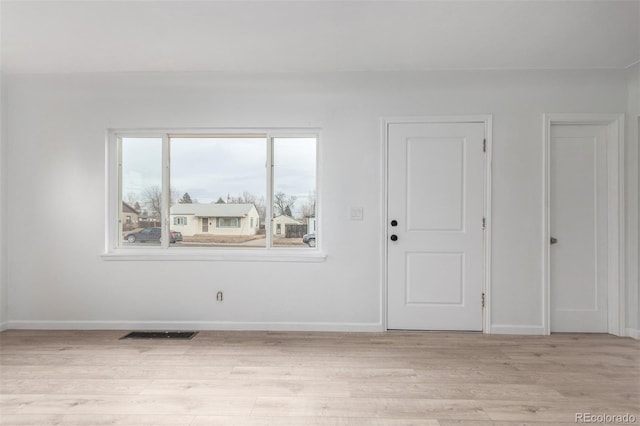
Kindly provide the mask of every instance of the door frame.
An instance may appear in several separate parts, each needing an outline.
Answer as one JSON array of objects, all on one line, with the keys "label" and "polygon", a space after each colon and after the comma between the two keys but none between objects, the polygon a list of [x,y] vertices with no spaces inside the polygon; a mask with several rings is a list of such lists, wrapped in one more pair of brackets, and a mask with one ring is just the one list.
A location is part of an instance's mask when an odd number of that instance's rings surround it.
[{"label": "door frame", "polygon": [[624,335],[625,320],[624,285],[624,141],[624,114],[567,114],[545,113],[543,117],[543,206],[542,258],[543,278],[542,286],[543,306],[542,314],[544,334],[549,336],[551,323],[550,270],[550,187],[551,183],[550,168],[551,155],[550,148],[551,139],[550,134],[552,125],[562,124],[569,125],[607,125],[608,142],[607,151],[608,203],[608,287],[607,291],[608,299],[607,325],[608,333],[620,336]]},{"label": "door frame", "polygon": [[484,214],[485,220],[483,274],[483,284],[484,303],[482,325],[483,334],[489,334],[491,329],[491,232],[492,222],[491,218],[492,176],[492,122],[493,116],[489,114],[475,114],[470,115],[418,116],[390,116],[381,118],[381,182],[382,194],[381,213],[382,221],[380,230],[381,240],[381,275],[380,314],[382,330],[388,330],[388,253],[387,249],[388,215],[388,169],[389,125],[394,124],[471,123],[481,123],[485,126],[486,152],[484,159]]}]

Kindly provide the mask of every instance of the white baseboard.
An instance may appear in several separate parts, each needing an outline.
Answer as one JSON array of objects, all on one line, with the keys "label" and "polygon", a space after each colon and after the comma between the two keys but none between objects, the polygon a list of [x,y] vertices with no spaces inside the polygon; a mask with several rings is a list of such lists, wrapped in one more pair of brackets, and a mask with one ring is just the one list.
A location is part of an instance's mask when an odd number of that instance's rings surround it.
[{"label": "white baseboard", "polygon": [[284,322],[265,323],[259,322],[236,322],[212,321],[208,322],[198,321],[36,321],[18,320],[8,322],[7,329],[71,330],[194,330],[203,331],[207,330],[252,331],[301,331],[346,332],[380,332],[384,331],[381,323],[306,323]]},{"label": "white baseboard", "polygon": [[3,331],[8,329],[9,327],[9,323],[7,322],[1,322],[0,325],[0,331]]},{"label": "white baseboard", "polygon": [[640,339],[640,330],[636,329],[626,328],[625,331],[625,336],[627,336],[637,340]]},{"label": "white baseboard", "polygon": [[545,335],[544,327],[535,325],[491,325],[490,330],[491,334],[503,334],[526,335]]},{"label": "white baseboard", "polygon": [[[329,332],[381,332],[385,331],[381,323],[306,323],[284,322],[265,323],[259,322],[235,322],[213,321],[209,322],[195,321],[36,321],[19,320],[0,323],[0,331],[9,329],[60,330],[196,330],[200,331],[211,330],[248,331],[306,331]],[[545,335],[543,326],[527,325],[491,325],[490,334],[537,335]],[[640,330],[628,328],[625,331],[625,336],[640,340]]]},{"label": "white baseboard", "polygon": [[[543,326],[535,326],[495,325],[491,325],[491,334],[503,334],[526,335],[545,335]],[[624,335],[636,339],[640,339],[640,330],[635,329],[627,328]]]}]

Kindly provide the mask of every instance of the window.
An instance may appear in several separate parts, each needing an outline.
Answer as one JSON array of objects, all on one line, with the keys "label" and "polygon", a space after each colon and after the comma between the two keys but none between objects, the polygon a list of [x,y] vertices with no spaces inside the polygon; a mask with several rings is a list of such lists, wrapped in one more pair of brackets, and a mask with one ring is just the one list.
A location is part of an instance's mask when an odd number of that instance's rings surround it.
[{"label": "window", "polygon": [[201,232],[189,230],[182,231],[184,241],[175,248],[187,248],[193,243],[197,243],[199,247],[267,248],[267,240],[264,234],[246,224],[242,227],[239,217],[266,217],[267,177],[267,146],[268,138],[264,135],[238,135],[212,136],[182,135],[168,137],[170,165],[170,186],[173,199],[178,200],[169,207],[170,215],[189,214],[205,218],[211,218],[203,227]]},{"label": "window", "polygon": [[123,138],[120,142],[120,173],[119,180],[121,184],[120,194],[121,200],[132,206],[139,202],[141,206],[146,206],[142,214],[149,227],[139,231],[123,229],[122,217],[118,218],[119,240],[120,246],[160,246],[160,238],[154,239],[148,237],[153,227],[159,227],[161,215],[162,161],[162,138]]},{"label": "window", "polygon": [[316,138],[273,138],[273,147],[274,168],[273,173],[273,205],[274,217],[272,221],[279,221],[276,226],[276,235],[273,240],[273,245],[280,247],[298,247],[304,243],[304,235],[315,232],[308,227],[308,218],[314,216],[316,211],[316,192],[315,188],[316,172]]},{"label": "window", "polygon": [[[207,248],[213,251],[224,249],[268,250],[291,249],[309,250],[313,248],[306,236],[313,234],[315,244],[316,190],[316,167],[317,135],[312,132],[292,133],[278,131],[277,135],[268,132],[255,134],[245,132],[203,133],[180,133],[162,132],[150,135],[138,135],[134,132],[112,132],[109,144],[110,156],[119,160],[110,169],[110,183],[118,186],[112,190],[110,205],[125,202],[139,207],[139,217],[146,229],[155,228],[160,235],[153,234],[153,238],[123,231],[123,221],[131,220],[120,212],[115,214],[114,227],[110,232],[109,252],[122,248],[132,248],[158,246],[175,252]],[[182,235],[182,241],[162,237],[178,230]]]},{"label": "window", "polygon": [[217,227],[220,228],[240,228],[240,223],[241,219],[239,218],[217,218]]},{"label": "window", "polygon": [[175,225],[179,225],[186,226],[187,224],[187,217],[185,216],[174,216],[173,219],[173,224]]}]

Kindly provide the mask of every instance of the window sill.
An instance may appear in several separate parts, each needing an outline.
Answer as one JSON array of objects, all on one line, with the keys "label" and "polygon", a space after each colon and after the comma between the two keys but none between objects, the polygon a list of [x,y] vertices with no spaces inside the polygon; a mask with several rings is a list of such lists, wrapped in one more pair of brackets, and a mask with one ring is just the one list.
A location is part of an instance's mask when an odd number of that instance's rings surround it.
[{"label": "window sill", "polygon": [[302,262],[317,263],[326,261],[327,255],[317,250],[282,249],[260,250],[221,250],[213,249],[209,250],[181,248],[177,249],[150,248],[140,249],[115,249],[101,255],[102,259],[106,261],[218,261],[241,262]]}]

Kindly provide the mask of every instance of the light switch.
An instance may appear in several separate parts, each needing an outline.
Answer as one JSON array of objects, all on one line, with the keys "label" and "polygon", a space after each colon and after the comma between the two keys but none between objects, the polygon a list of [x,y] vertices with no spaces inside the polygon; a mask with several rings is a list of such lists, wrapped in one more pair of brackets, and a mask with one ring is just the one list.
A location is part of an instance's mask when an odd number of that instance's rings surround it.
[{"label": "light switch", "polygon": [[351,207],[350,210],[350,219],[353,220],[363,220],[363,208],[361,207]]}]

